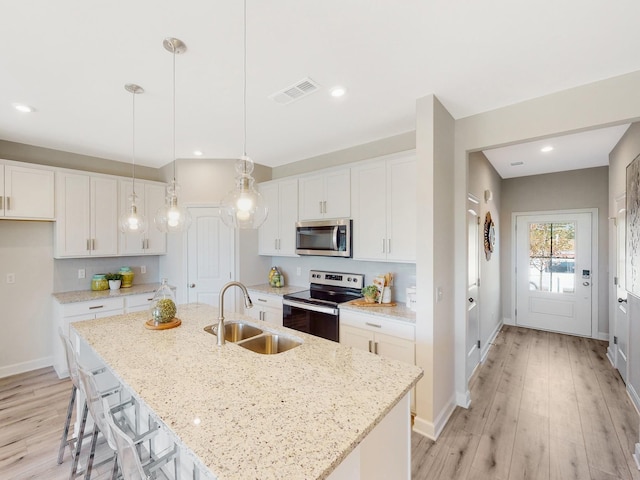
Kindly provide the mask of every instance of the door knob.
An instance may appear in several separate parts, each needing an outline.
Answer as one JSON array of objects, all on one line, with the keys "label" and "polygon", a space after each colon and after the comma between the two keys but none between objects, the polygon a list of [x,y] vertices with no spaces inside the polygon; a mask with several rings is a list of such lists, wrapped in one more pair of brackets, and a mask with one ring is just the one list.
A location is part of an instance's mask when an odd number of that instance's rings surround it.
[{"label": "door knob", "polygon": [[585,281],[584,283],[583,281],[583,286],[589,286],[590,284],[590,283]]},{"label": "door knob", "polygon": [[469,298],[468,300],[471,304],[472,302],[473,304],[474,300],[473,298]]},{"label": "door knob", "polygon": [[617,299],[618,303],[627,303],[627,299],[619,298]]},{"label": "door knob", "polygon": [[191,283],[190,285],[189,283],[189,288],[195,288],[196,284],[195,286],[195,283]]}]

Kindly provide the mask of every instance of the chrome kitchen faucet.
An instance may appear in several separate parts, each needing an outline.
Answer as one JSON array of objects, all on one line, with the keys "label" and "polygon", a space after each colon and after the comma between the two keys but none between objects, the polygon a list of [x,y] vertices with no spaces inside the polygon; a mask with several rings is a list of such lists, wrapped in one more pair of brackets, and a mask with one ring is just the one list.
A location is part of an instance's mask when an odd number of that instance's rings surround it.
[{"label": "chrome kitchen faucet", "polygon": [[241,282],[233,281],[224,285],[220,291],[219,302],[219,312],[217,330],[217,345],[221,346],[225,344],[225,335],[224,312],[224,294],[229,287],[236,286],[242,289],[245,299],[245,304],[246,308],[252,308],[253,304],[246,288]]}]

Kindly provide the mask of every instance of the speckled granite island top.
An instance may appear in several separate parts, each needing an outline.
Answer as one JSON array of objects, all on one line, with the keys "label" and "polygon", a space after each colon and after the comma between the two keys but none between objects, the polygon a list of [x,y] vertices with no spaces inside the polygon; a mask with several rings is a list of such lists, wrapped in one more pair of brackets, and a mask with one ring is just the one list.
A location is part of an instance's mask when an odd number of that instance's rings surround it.
[{"label": "speckled granite island top", "polygon": [[103,299],[104,298],[110,298],[155,292],[160,287],[161,283],[150,283],[146,284],[139,284],[129,287],[116,290],[105,290],[99,291],[85,290],[65,292],[53,293],[53,297],[61,304],[65,304]]},{"label": "speckled granite island top", "polygon": [[[143,325],[147,314],[143,312],[75,323],[71,325],[119,378],[175,435],[184,446],[194,453],[201,463],[221,480],[274,479],[321,479],[329,475],[356,446],[414,385],[422,375],[421,368],[388,359],[295,331],[268,325],[268,329],[287,333],[304,341],[300,347],[275,355],[260,355],[229,342],[221,348],[216,346],[214,336],[202,330],[204,326],[212,324],[218,308],[197,304],[179,306],[177,317],[183,321],[181,327],[160,331],[147,330]],[[239,320],[265,328],[264,322],[256,322],[243,315],[227,314],[227,321]]]}]

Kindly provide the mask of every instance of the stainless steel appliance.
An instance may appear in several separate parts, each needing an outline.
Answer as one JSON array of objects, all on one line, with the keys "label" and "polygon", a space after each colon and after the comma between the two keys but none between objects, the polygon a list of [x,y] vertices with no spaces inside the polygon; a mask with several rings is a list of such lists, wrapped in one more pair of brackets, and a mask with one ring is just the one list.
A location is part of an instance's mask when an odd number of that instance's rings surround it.
[{"label": "stainless steel appliance", "polygon": [[313,269],[310,273],[310,290],[284,295],[283,302],[283,326],[334,341],[339,342],[339,304],[363,297],[361,291],[364,284],[364,275],[359,274],[317,271]]},{"label": "stainless steel appliance", "polygon": [[296,223],[296,248],[295,252],[300,255],[348,257],[352,257],[352,238],[351,231],[352,219],[332,219],[330,220],[306,221]]}]

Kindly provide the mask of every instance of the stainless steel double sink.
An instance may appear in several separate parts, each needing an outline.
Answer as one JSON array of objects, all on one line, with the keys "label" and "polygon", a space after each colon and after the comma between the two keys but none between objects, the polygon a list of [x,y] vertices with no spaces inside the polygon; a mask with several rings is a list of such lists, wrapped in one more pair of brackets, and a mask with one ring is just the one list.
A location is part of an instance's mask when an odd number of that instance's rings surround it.
[{"label": "stainless steel double sink", "polygon": [[[263,354],[278,354],[292,349],[303,343],[294,338],[274,332],[264,331],[254,326],[241,322],[233,322],[225,323],[225,340],[236,344],[256,353]],[[210,325],[203,328],[208,333],[217,335],[217,325]]]}]

